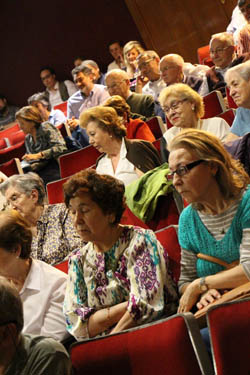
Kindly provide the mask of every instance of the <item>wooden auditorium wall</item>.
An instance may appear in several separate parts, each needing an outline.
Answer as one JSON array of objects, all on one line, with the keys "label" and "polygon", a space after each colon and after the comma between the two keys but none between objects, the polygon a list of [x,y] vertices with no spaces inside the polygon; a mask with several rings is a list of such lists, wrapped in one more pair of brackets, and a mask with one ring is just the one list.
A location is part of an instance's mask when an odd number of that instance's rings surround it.
[{"label": "wooden auditorium wall", "polygon": [[0,0],[1,57],[0,62],[1,77],[0,91],[6,95],[10,102],[20,105],[26,105],[27,97],[38,91],[44,90],[39,75],[40,66],[49,65],[54,66],[58,79],[72,79],[70,73],[73,66],[73,58],[81,54],[84,58],[95,59],[104,71],[112,59],[107,49],[107,44],[114,39],[124,41],[140,39],[140,34],[126,5],[124,0],[94,0],[90,1],[78,0],[71,1],[63,0],[44,0],[39,2],[28,0]]},{"label": "wooden auditorium wall", "polygon": [[211,35],[215,33],[225,31],[231,17],[232,11],[237,4],[237,0],[140,0],[126,0],[126,3],[132,15],[145,43],[149,49],[154,49],[162,56],[168,53],[177,53],[183,56],[186,61],[197,63],[197,48],[208,44]]}]

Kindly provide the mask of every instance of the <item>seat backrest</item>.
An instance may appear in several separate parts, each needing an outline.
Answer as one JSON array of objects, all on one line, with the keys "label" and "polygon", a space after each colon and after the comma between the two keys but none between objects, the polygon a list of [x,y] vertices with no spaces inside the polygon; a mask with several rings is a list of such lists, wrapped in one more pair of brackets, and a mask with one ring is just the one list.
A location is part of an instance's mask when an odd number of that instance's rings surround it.
[{"label": "seat backrest", "polygon": [[180,274],[181,249],[178,240],[178,238],[175,226],[172,225],[155,232],[155,234],[157,238],[162,245],[164,249],[164,254],[168,257],[170,273],[177,284],[180,276]]},{"label": "seat backrest", "polygon": [[155,231],[166,227],[170,225],[177,225],[179,220],[179,212],[173,196],[173,193],[168,193],[167,195],[163,195],[158,197],[157,203],[153,218],[149,221],[146,222],[147,226],[151,229]]},{"label": "seat backrest", "polygon": [[12,126],[11,127],[4,130],[0,131],[0,138],[8,138],[9,134],[10,134],[20,131],[20,127],[19,124],[16,124]]},{"label": "seat backrest", "polygon": [[224,100],[220,91],[212,91],[212,92],[204,96],[203,98],[205,109],[205,116],[204,114],[203,118],[209,118],[214,117],[220,114],[221,113],[226,111]]},{"label": "seat backrest", "polygon": [[146,121],[146,122],[154,136],[155,136],[156,140],[160,138],[164,133],[166,131],[166,127],[165,127],[161,118],[162,117],[156,116]]},{"label": "seat backrest", "polygon": [[51,204],[61,203],[64,202],[63,185],[68,179],[68,177],[62,179],[47,183],[46,187],[47,191],[48,203]]},{"label": "seat backrest", "polygon": [[64,178],[73,175],[73,174],[82,170],[90,167],[96,163],[97,158],[101,155],[99,151],[95,149],[92,145],[91,145],[82,149],[69,153],[60,156],[59,158],[59,162],[61,178]]},{"label": "seat backrest", "polygon": [[2,164],[14,158],[18,158],[21,159],[22,157],[26,152],[25,144],[24,141],[21,142],[15,145],[2,150],[0,150],[0,164]]},{"label": "seat backrest", "polygon": [[230,127],[231,127],[235,117],[235,113],[233,109],[231,108],[226,111],[216,116],[223,118],[226,122],[227,122]]},{"label": "seat backrest", "polygon": [[4,138],[0,138],[0,149],[4,149],[9,146],[7,144],[6,142],[6,139]]},{"label": "seat backrest", "polygon": [[55,265],[53,266],[56,268],[67,274],[68,274],[68,260],[66,260],[62,262]]},{"label": "seat backrest", "polygon": [[217,375],[221,375],[250,374],[250,326],[249,322],[250,314],[250,298],[244,300],[240,300],[210,307],[206,315],[211,342],[212,352],[215,370]]},{"label": "seat backrest", "polygon": [[72,135],[69,127],[65,122],[65,124],[63,123],[61,124],[56,126],[59,130],[64,138],[67,137],[71,137],[71,135]]},{"label": "seat backrest", "polygon": [[58,109],[62,111],[66,117],[67,115],[67,101],[62,103],[61,103],[55,106],[54,105],[54,109]]},{"label": "seat backrest", "polygon": [[126,225],[132,225],[141,227],[146,229],[150,229],[146,223],[145,223],[139,218],[130,210],[128,206],[127,205],[121,219],[121,224]]},{"label": "seat backrest", "polygon": [[237,109],[238,107],[234,100],[230,94],[230,91],[228,87],[226,87],[226,95],[229,108]]},{"label": "seat backrest", "polygon": [[9,177],[15,174],[22,174],[23,172],[20,161],[18,158],[14,158],[9,161],[0,165],[0,171],[4,173],[7,177]]},{"label": "seat backrest", "polygon": [[[191,313],[183,315],[179,314],[167,319],[162,320],[152,324],[126,331],[117,334],[73,344],[70,350],[71,361],[76,375],[84,374],[89,375],[101,374],[138,375],[146,374],[149,375],[191,375],[202,374],[207,375],[212,374],[211,365],[199,332],[197,324],[194,320]],[[193,321],[193,327],[190,327],[187,317]],[[195,350],[192,341],[197,347]]]},{"label": "seat backrest", "polygon": [[203,46],[197,49],[197,53],[198,59],[199,64],[204,64],[204,59],[206,59],[210,57],[209,49],[209,45],[205,45],[207,46]]},{"label": "seat backrest", "polygon": [[15,145],[19,143],[24,141],[25,139],[25,135],[23,131],[19,131],[8,135],[8,139],[10,146]]}]

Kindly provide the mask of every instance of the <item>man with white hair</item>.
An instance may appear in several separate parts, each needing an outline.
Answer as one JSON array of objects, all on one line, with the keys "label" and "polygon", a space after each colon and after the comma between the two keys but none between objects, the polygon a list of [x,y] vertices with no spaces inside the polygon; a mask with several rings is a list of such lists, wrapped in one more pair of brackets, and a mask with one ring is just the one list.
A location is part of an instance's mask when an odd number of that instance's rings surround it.
[{"label": "man with white hair", "polygon": [[208,94],[208,89],[206,83],[201,77],[190,75],[184,74],[184,60],[181,55],[175,54],[169,54],[162,57],[160,61],[160,70],[162,78],[167,86],[177,83],[183,83],[188,85],[202,96]]},{"label": "man with white hair", "polygon": [[238,106],[236,111],[236,115],[230,131],[225,141],[232,141],[250,132],[250,61],[246,62],[238,65],[228,70],[225,76],[226,83],[230,90],[230,94]]},{"label": "man with white hair", "polygon": [[130,87],[130,80],[128,75],[125,71],[118,69],[113,69],[107,73],[106,78],[106,83],[110,96],[119,95],[126,100],[127,104],[130,106],[131,112],[135,114],[139,114],[148,118],[154,116],[154,100],[152,95],[140,94],[131,92]]}]

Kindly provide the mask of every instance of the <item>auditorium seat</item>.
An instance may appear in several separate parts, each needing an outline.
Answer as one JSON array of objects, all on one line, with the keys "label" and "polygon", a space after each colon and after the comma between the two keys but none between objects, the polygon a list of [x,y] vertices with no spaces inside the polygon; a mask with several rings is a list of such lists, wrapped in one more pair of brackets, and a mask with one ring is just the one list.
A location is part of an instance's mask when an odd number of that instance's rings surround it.
[{"label": "auditorium seat", "polygon": [[235,113],[233,109],[231,108],[222,113],[218,115],[217,116],[217,117],[221,117],[222,118],[227,122],[230,127],[231,127],[235,117]]},{"label": "auditorium seat", "polygon": [[22,174],[23,172],[20,161],[18,158],[14,158],[0,165],[0,171],[4,173],[7,177],[9,177],[15,174]]},{"label": "auditorium seat", "polygon": [[162,136],[166,130],[166,128],[161,118],[162,117],[156,116],[154,117],[153,117],[149,120],[146,121],[146,122],[154,136],[155,136],[156,140],[162,137]]},{"label": "auditorium seat", "polygon": [[22,157],[26,152],[24,141],[2,150],[0,150],[0,164],[2,164],[14,158],[18,158],[21,159]]},{"label": "auditorium seat", "polygon": [[203,97],[204,104],[205,108],[205,114],[203,117],[204,119],[214,117],[220,114],[221,113],[226,111],[226,107],[221,92],[216,90],[217,91],[213,91]]},{"label": "auditorium seat", "polygon": [[23,131],[19,131],[14,133],[9,134],[7,139],[8,139],[9,146],[12,146],[24,141],[25,139],[25,135]]},{"label": "auditorium seat", "polygon": [[82,149],[69,153],[60,156],[59,158],[59,162],[61,178],[64,178],[72,175],[77,172],[95,165],[97,158],[102,154],[91,145]]},{"label": "auditorium seat", "polygon": [[68,274],[68,260],[64,260],[66,261],[62,261],[62,262],[55,265],[54,266],[54,267],[67,274]]},{"label": "auditorium seat", "polygon": [[102,374],[137,375],[201,375],[213,375],[212,366],[201,337],[197,323],[191,313],[185,314],[178,314],[166,319],[161,320],[144,326],[131,329],[115,334],[75,343],[70,347],[70,355],[75,375],[98,375]]},{"label": "auditorium seat", "polygon": [[9,135],[10,134],[20,131],[20,127],[19,124],[16,124],[12,126],[11,127],[4,130],[0,131],[0,136],[1,140],[3,138],[7,138]]},{"label": "auditorium seat", "polygon": [[228,87],[226,87],[226,95],[229,108],[237,109],[238,107],[234,100],[230,94],[230,91]]},{"label": "auditorium seat", "polygon": [[64,202],[63,185],[68,179],[68,177],[65,178],[47,183],[46,187],[47,191],[48,203],[51,204],[61,203]]},{"label": "auditorium seat", "polygon": [[61,103],[55,106],[54,107],[55,110],[58,109],[62,111],[67,118],[67,101],[62,103]]},{"label": "auditorium seat", "polygon": [[9,146],[7,144],[6,142],[6,139],[4,138],[0,138],[0,149],[4,149]]},{"label": "auditorium seat", "polygon": [[239,300],[223,304],[210,307],[206,315],[211,341],[212,353],[215,371],[216,375],[237,375],[250,374],[250,326],[249,322],[250,312],[250,298],[243,300]]},{"label": "auditorium seat", "polygon": [[207,65],[211,67],[214,65],[214,64],[211,58],[210,59],[209,45],[207,45],[202,47],[201,47],[197,49],[197,53],[198,59],[199,64]]}]

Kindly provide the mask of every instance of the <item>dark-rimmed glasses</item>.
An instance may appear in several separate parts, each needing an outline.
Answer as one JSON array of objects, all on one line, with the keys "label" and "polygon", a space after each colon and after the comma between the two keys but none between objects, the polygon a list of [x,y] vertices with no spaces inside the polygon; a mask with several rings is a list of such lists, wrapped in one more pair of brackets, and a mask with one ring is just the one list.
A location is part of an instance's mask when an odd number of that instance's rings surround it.
[{"label": "dark-rimmed glasses", "polygon": [[191,163],[181,166],[180,166],[174,171],[170,171],[166,176],[167,180],[173,180],[174,176],[174,174],[176,174],[181,177],[185,175],[192,169],[200,164],[206,160],[199,159],[201,160],[198,160]]}]

